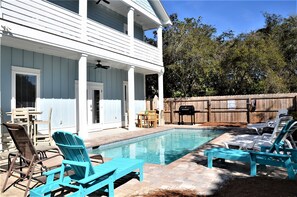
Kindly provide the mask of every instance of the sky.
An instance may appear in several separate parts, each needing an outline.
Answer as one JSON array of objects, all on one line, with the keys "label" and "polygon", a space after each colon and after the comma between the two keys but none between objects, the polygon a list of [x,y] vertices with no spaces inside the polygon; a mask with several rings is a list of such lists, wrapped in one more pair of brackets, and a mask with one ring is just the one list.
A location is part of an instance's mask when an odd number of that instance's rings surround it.
[{"label": "sky", "polygon": [[297,11],[297,0],[161,0],[162,3],[168,15],[174,13],[178,13],[178,19],[181,20],[192,17],[197,19],[200,15],[202,18],[202,23],[214,26],[217,30],[217,35],[218,35],[225,31],[233,30],[236,35],[243,33],[248,33],[251,31],[264,27],[265,23],[265,20],[262,14],[266,12],[273,14],[277,14],[287,18],[290,15],[296,15]]}]

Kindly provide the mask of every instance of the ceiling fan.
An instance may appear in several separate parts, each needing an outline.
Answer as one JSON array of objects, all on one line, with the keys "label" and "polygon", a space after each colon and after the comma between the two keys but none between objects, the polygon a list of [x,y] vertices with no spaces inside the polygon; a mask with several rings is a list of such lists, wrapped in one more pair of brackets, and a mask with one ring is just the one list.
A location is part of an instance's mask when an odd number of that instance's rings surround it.
[{"label": "ceiling fan", "polygon": [[106,4],[110,4],[110,2],[106,0],[99,0],[95,3],[98,4],[102,1],[106,3]]},{"label": "ceiling fan", "polygon": [[95,68],[94,69],[100,68],[104,69],[108,69],[111,67],[109,66],[103,65],[101,64],[101,60],[97,60],[97,63]]}]

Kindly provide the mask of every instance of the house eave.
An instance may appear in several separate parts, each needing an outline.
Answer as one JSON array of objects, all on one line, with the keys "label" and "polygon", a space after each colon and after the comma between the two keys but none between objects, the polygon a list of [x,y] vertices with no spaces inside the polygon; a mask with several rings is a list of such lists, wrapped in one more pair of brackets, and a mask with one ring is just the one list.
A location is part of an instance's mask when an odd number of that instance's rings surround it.
[{"label": "house eave", "polygon": [[168,15],[162,4],[160,0],[149,0],[149,2],[150,2],[154,9],[157,13],[163,26],[168,26],[172,25],[172,23],[169,16]]}]

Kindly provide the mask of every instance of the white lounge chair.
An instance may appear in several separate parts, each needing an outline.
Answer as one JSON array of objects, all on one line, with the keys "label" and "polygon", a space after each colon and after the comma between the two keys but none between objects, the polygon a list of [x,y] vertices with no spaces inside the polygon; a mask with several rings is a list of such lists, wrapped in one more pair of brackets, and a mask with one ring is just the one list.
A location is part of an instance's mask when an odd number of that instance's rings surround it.
[{"label": "white lounge chair", "polygon": [[[262,146],[270,146],[278,135],[281,130],[286,124],[289,121],[293,119],[291,116],[283,116],[277,120],[276,125],[272,134],[265,133],[261,135],[247,135],[249,134],[244,135],[240,135],[235,137],[231,140],[226,142],[224,142],[224,144],[226,148],[230,148],[230,146],[235,147],[241,149],[249,149],[260,150],[261,145]],[[289,140],[285,139],[285,141],[289,148],[295,147],[294,141],[290,142]],[[291,137],[292,133],[290,133],[290,137]],[[289,136],[285,136],[288,137],[289,137]]]},{"label": "white lounge chair", "polygon": [[260,135],[263,131],[264,128],[269,128],[273,129],[275,126],[277,121],[281,116],[288,115],[288,110],[286,109],[279,109],[277,114],[276,117],[277,118],[271,119],[263,123],[248,124],[247,127],[249,129],[254,129],[257,133],[258,134]]}]

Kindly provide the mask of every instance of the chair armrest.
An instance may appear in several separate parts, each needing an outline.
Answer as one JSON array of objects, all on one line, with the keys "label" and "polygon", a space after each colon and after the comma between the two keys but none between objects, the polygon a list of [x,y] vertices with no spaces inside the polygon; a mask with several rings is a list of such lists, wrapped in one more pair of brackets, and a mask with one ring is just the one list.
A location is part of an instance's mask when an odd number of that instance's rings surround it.
[{"label": "chair armrest", "polygon": [[60,154],[55,154],[55,155],[48,157],[40,159],[39,162],[42,162],[56,157],[61,156],[64,160],[64,156]]},{"label": "chair armrest", "polygon": [[52,175],[53,174],[57,174],[61,172],[62,168],[63,167],[58,167],[60,168],[56,168],[46,172],[43,172],[43,175],[48,176]]},{"label": "chair armrest", "polygon": [[276,158],[286,158],[284,159],[289,158],[292,156],[288,155],[278,154],[273,153],[259,152],[251,152],[253,151],[250,152],[251,156],[255,155],[256,156],[266,156]]}]

